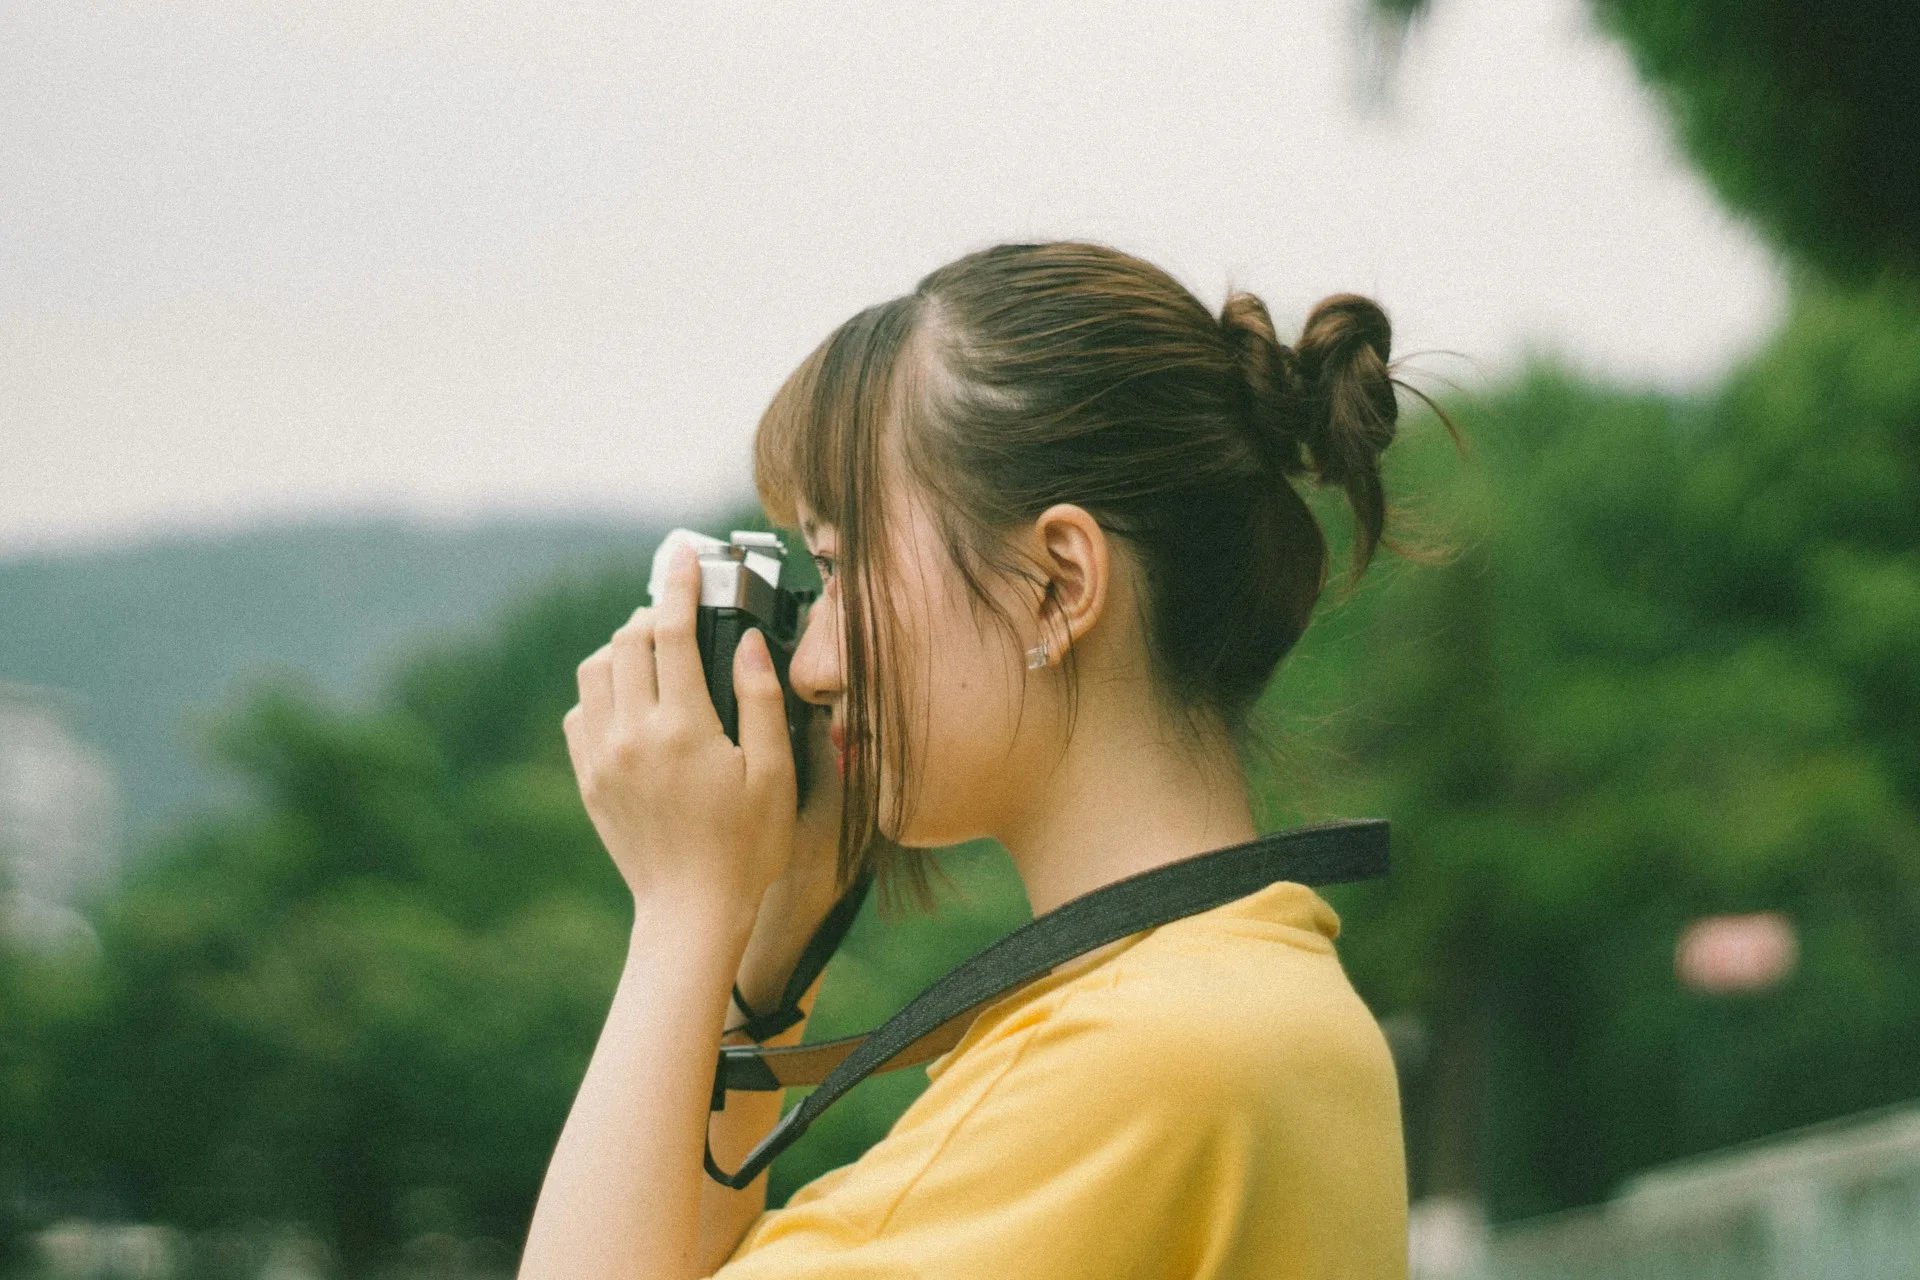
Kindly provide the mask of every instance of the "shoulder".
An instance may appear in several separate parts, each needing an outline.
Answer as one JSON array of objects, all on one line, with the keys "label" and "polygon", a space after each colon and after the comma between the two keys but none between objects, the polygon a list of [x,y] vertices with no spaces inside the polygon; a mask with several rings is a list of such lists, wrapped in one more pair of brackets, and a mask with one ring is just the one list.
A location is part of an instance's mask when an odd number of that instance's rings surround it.
[{"label": "shoulder", "polygon": [[[1065,992],[1037,1038],[1040,1057],[1070,1049],[1082,1072],[1122,1071],[1136,1081],[1136,1092],[1154,1090],[1168,1107],[1253,1100],[1269,1103],[1286,1094],[1357,1074],[1376,1083],[1391,1082],[1392,1064],[1377,1023],[1354,990],[1330,944],[1316,935],[1309,942],[1259,921],[1214,922],[1208,928],[1159,930],[1118,958],[1096,980]],[[1062,1061],[1048,1065],[1072,1074],[1077,1068]]]},{"label": "shoulder", "polygon": [[969,1095],[988,1108],[1026,1100],[1035,1106],[1064,1105],[1083,1115],[1104,1106],[1125,1110],[1131,1124],[1154,1118],[1186,1127],[1225,1114],[1296,1126],[1317,1100],[1346,1116],[1367,1112],[1397,1124],[1398,1098],[1392,1063],[1378,1025],[1351,985],[1326,934],[1269,918],[1229,914],[1191,918],[1138,937],[1109,957],[983,1014],[965,1040],[934,1070],[936,1096]]}]

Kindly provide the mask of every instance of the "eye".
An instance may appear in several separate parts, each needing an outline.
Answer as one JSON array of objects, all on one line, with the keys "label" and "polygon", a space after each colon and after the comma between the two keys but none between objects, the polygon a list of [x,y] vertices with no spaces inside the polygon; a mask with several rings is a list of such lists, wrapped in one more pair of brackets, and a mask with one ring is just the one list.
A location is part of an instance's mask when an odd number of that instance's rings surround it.
[{"label": "eye", "polygon": [[816,553],[811,558],[822,581],[823,585],[832,578],[836,570],[837,562],[833,556]]}]

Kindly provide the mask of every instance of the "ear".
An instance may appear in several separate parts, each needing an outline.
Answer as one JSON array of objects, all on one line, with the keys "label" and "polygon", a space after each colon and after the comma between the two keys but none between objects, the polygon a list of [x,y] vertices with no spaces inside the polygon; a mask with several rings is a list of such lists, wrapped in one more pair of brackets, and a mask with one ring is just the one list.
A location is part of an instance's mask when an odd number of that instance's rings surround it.
[{"label": "ear", "polygon": [[1058,657],[1061,650],[1079,641],[1104,613],[1114,568],[1109,537],[1094,517],[1081,506],[1057,503],[1037,516],[1032,527],[1041,576],[1051,590],[1051,599],[1043,599],[1038,632]]}]

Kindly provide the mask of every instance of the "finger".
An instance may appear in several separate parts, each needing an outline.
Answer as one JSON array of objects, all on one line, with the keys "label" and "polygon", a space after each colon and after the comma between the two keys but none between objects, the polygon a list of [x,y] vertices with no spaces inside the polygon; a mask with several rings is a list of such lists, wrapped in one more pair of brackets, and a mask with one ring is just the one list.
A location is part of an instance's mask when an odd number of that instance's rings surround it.
[{"label": "finger", "polygon": [[650,610],[644,608],[636,611],[631,620],[617,631],[610,642],[614,704],[612,730],[633,737],[658,699],[655,665],[655,641]]},{"label": "finger", "polygon": [[697,642],[697,611],[700,576],[697,556],[691,548],[683,548],[673,557],[662,599],[654,609],[654,645],[659,706],[696,721],[703,721],[718,730],[720,722],[707,689]]},{"label": "finger", "polygon": [[604,646],[584,660],[578,669],[577,677],[585,741],[589,748],[604,741],[611,727],[614,707],[612,657],[610,647]]},{"label": "finger", "polygon": [[764,635],[756,627],[745,635],[736,650],[732,677],[739,710],[739,742],[746,759],[747,786],[750,793],[765,794],[769,800],[779,799],[790,811],[794,806],[795,772],[783,694]]},{"label": "finger", "polygon": [[577,703],[563,717],[562,728],[570,760],[577,779],[583,781],[587,776],[587,754],[584,741],[583,710]]}]

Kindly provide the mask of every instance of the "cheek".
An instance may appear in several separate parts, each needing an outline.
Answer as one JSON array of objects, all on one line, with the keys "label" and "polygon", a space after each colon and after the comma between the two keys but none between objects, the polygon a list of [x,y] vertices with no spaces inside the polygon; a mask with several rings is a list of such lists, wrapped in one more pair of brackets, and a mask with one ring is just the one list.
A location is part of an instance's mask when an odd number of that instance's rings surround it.
[{"label": "cheek", "polygon": [[1002,732],[1010,732],[1018,689],[1008,680],[1013,661],[1001,628],[989,617],[975,613],[963,586],[957,584],[926,613],[928,650],[920,665],[931,737],[968,757],[1003,754],[992,750]]},{"label": "cheek", "polygon": [[969,614],[947,612],[934,636],[929,661],[923,658],[919,668],[921,688],[914,702],[924,737],[916,745],[916,805],[906,831],[894,837],[912,845],[954,844],[986,834],[996,800],[1007,795],[1012,784],[1010,752],[1020,711],[1017,665],[1001,631],[990,623],[978,632]]}]

